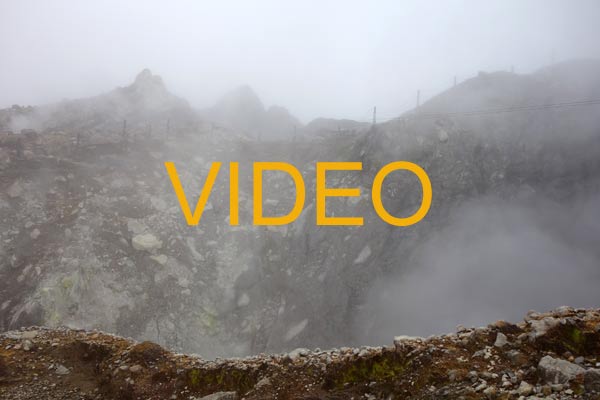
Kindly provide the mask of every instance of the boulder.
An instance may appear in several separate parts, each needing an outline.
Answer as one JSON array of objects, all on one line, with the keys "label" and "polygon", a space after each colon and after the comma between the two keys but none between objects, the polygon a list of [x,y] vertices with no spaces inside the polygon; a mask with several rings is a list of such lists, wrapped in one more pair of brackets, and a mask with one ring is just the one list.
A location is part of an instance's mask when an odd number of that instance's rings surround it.
[{"label": "boulder", "polygon": [[556,359],[550,356],[545,356],[540,361],[538,365],[538,369],[542,377],[547,383],[554,384],[558,383],[563,384],[567,383],[579,375],[585,373],[585,369],[580,366],[565,360],[560,359]]},{"label": "boulder", "polygon": [[495,347],[499,348],[503,347],[508,344],[508,341],[507,336],[500,332],[498,332],[496,338],[494,345]]}]

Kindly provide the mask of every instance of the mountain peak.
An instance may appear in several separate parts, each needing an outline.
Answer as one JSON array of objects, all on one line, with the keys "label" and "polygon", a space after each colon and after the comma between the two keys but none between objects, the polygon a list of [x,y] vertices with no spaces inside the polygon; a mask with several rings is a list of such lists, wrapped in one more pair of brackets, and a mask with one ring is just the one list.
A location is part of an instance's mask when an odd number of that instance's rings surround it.
[{"label": "mountain peak", "polygon": [[134,86],[142,88],[151,88],[149,87],[155,88],[159,87],[163,89],[165,88],[162,78],[158,75],[153,75],[150,69],[146,68],[137,75],[133,84]]},{"label": "mountain peak", "polygon": [[231,108],[239,110],[253,110],[256,112],[264,112],[264,106],[258,95],[256,93],[249,85],[242,85],[228,93],[220,100],[219,105],[222,107]]}]

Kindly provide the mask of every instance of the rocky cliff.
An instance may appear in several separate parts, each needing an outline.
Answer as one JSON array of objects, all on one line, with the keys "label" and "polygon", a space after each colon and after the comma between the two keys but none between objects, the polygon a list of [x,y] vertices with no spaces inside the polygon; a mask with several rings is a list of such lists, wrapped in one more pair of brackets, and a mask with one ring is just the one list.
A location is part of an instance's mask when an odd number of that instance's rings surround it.
[{"label": "rocky cliff", "polygon": [[[151,340],[173,350],[198,353],[205,357],[234,356],[290,350],[299,347],[327,347],[357,344],[383,344],[394,334],[444,331],[462,321],[471,324],[520,313],[532,307],[553,307],[565,302],[591,306],[598,304],[598,266],[600,142],[600,114],[583,107],[535,112],[453,116],[451,105],[461,102],[488,109],[518,101],[556,100],[565,87],[584,97],[600,92],[594,73],[584,76],[573,66],[529,75],[483,74],[440,95],[415,112],[365,131],[331,137],[259,142],[234,129],[220,130],[202,120],[187,104],[167,93],[160,79],[144,71],[133,84],[98,97],[49,107],[4,110],[4,120],[14,124],[17,113],[21,127],[39,129],[18,134],[3,133],[0,142],[0,326],[3,331],[31,325],[101,330],[141,340]],[[431,179],[434,193],[431,211],[419,225],[397,229],[381,221],[372,208],[370,191],[374,175],[386,162],[409,160],[425,168]],[[260,227],[251,225],[252,199],[251,162],[273,160],[289,161],[302,172],[308,190],[302,215],[287,227]],[[220,173],[199,226],[187,227],[163,165],[165,161],[174,161],[189,199],[197,197],[212,161],[240,161],[240,227],[230,227],[227,170]],[[316,161],[362,161],[363,171],[342,171],[328,176],[328,186],[361,188],[361,197],[329,200],[328,214],[364,216],[364,227],[325,227],[314,224],[314,169]],[[410,215],[421,201],[419,182],[409,174],[398,173],[388,176],[382,200],[392,215]],[[265,213],[284,214],[290,209],[295,193],[291,180],[283,174],[265,174]],[[516,87],[530,88],[515,99]]]}]

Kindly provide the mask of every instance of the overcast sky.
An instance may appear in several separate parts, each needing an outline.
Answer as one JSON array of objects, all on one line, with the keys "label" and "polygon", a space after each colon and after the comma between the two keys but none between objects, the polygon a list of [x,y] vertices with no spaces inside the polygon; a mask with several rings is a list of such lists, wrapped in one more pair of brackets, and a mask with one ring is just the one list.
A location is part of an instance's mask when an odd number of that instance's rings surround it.
[{"label": "overcast sky", "polygon": [[514,66],[516,72],[529,72],[554,61],[586,57],[600,58],[600,1],[503,0],[499,1],[305,1],[138,1],[0,0],[0,107],[17,104],[37,104],[97,94],[128,83],[145,67],[162,76],[171,91],[186,98],[196,107],[208,106],[224,93],[241,84],[251,85],[267,105],[276,104],[286,107],[305,122],[317,116],[369,119],[373,105],[377,105],[381,117],[393,116],[413,106],[418,88],[425,99],[451,85],[455,74],[460,80],[473,76],[480,70],[507,70]]}]

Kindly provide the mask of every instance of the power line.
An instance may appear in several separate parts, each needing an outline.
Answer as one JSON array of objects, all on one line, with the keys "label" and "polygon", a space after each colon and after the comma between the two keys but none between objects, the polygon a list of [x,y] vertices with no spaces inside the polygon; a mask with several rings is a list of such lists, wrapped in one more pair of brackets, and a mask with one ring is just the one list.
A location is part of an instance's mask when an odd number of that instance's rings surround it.
[{"label": "power line", "polygon": [[567,108],[591,105],[600,105],[600,99],[589,100],[544,104],[518,106],[514,106],[499,108],[488,109],[470,110],[453,112],[439,113],[423,113],[416,111],[409,115],[390,118],[386,120],[379,120],[385,122],[404,119],[432,119],[444,117],[461,116],[471,116],[517,112],[531,111],[535,111],[560,108]]}]

